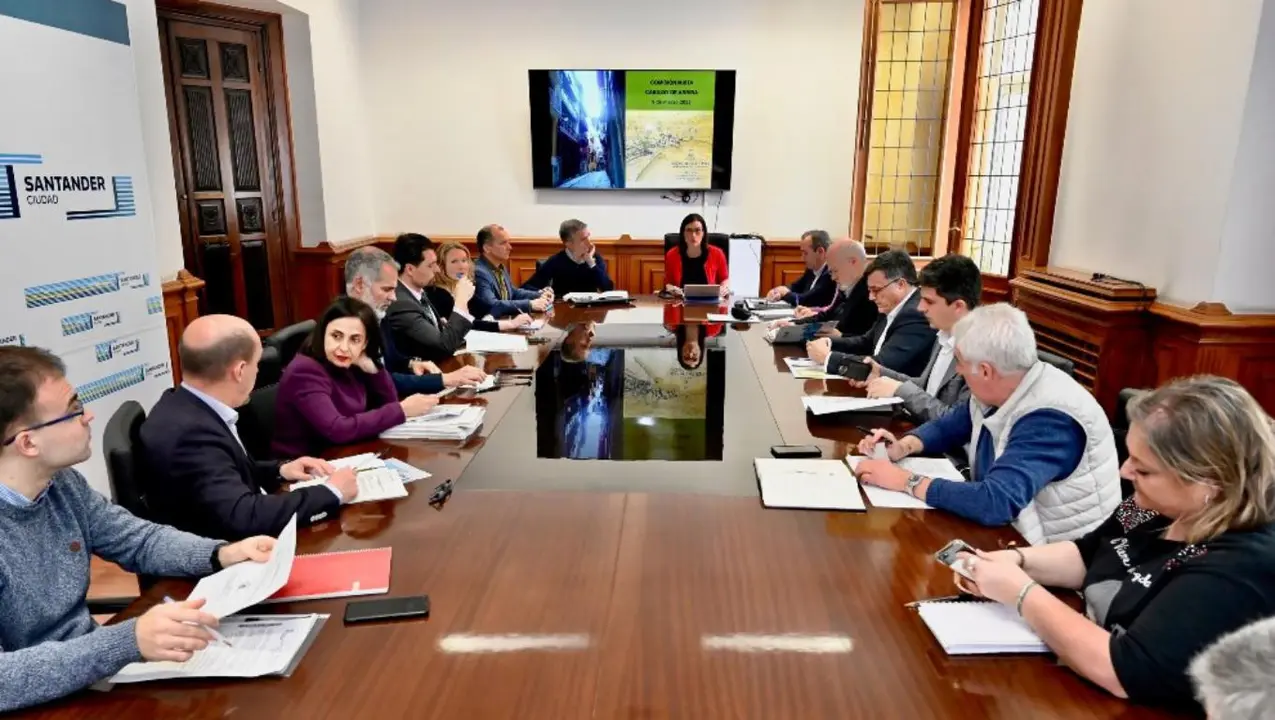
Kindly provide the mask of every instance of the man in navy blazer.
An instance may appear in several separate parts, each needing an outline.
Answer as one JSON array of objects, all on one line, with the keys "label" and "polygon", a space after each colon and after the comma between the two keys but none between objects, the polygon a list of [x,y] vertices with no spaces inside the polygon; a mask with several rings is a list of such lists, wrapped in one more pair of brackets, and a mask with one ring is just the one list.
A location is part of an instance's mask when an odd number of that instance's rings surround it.
[{"label": "man in navy blazer", "polygon": [[766,299],[771,302],[783,301],[792,306],[823,307],[832,304],[838,286],[829,273],[827,257],[831,243],[830,235],[825,230],[809,230],[800,238],[800,249],[803,262],[807,269],[799,279],[790,285],[773,288],[767,294]]},{"label": "man in navy blazer", "polygon": [[919,376],[926,368],[937,333],[919,309],[921,297],[917,289],[917,272],[911,258],[902,250],[890,250],[879,255],[866,269],[867,291],[880,312],[876,321],[869,332],[845,338],[834,331],[833,337],[816,339],[808,343],[808,355],[812,360],[824,364],[826,371],[838,374],[848,374],[847,366],[863,357],[871,357],[882,366],[910,376]]},{"label": "man in navy blazer", "polygon": [[476,241],[480,257],[474,265],[474,277],[475,293],[469,307],[474,316],[480,318],[490,315],[495,319],[517,316],[522,313],[543,312],[553,302],[554,290],[550,286],[538,291],[514,286],[508,267],[512,246],[508,232],[500,225],[492,224],[483,227],[477,234]]},{"label": "man in navy blazer", "polygon": [[[295,514],[301,527],[335,517],[341,505],[357,496],[357,480],[352,469],[337,470],[326,461],[305,457],[286,462],[253,459],[246,451],[236,428],[238,413],[233,409],[246,403],[254,385],[262,347],[255,329],[243,319],[227,315],[211,315],[198,318],[185,329],[178,347],[184,382],[164,393],[141,427],[140,439],[149,469],[145,488],[155,520],[201,536],[233,541],[256,535],[278,535]],[[296,491],[271,494],[289,483],[315,476],[329,476],[328,482]]]}]

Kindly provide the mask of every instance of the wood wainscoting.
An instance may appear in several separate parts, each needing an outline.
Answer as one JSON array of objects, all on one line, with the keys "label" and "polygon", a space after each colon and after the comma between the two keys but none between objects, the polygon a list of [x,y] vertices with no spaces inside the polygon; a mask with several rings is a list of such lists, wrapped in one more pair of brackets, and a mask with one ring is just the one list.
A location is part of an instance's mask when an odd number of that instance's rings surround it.
[{"label": "wood wainscoting", "polygon": [[178,350],[179,340],[187,325],[199,316],[199,293],[205,286],[205,282],[182,268],[175,279],[163,283],[162,291],[170,355],[170,363],[174,384],[181,382],[181,371]]},{"label": "wood wainscoting", "polygon": [[1245,386],[1269,412],[1275,412],[1275,314],[1232,314],[1223,305],[1208,303],[1189,308],[1157,301],[1154,288],[1112,279],[1095,281],[1091,274],[1055,268],[1026,271],[1010,282],[1014,303],[1028,314],[1041,348],[1075,361],[1077,379],[1092,391],[1109,414],[1114,411],[1117,393],[1126,387],[1155,387],[1175,378],[1199,374],[1213,374],[1233,379]]},{"label": "wood wainscoting", "polygon": [[[293,261],[300,278],[292,297],[294,317],[301,319],[317,317],[332,299],[344,289],[343,267],[350,252],[371,243],[391,253],[395,235],[380,235],[334,245],[323,243],[316,247],[303,248],[294,252]],[[657,293],[664,285],[664,244],[662,239],[640,238],[623,235],[617,238],[594,238],[595,243],[617,287],[636,295]],[[762,255],[761,284],[763,292],[776,285],[792,283],[804,271],[797,239],[766,240]],[[536,262],[547,258],[562,250],[562,244],[557,237],[514,237],[509,270],[516,285],[525,282],[534,274]],[[458,243],[465,245],[473,255],[477,252],[473,236],[432,235],[435,244]]]}]

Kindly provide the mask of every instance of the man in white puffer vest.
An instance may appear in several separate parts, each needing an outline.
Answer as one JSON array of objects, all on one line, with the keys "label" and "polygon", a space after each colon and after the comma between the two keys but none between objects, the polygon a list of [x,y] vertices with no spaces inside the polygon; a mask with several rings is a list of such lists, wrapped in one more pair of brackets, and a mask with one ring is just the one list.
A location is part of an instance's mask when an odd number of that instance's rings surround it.
[{"label": "man in white puffer vest", "polygon": [[[979,307],[957,323],[953,330],[957,368],[972,393],[967,406],[957,406],[898,440],[882,429],[860,442],[860,452],[871,457],[878,442],[886,442],[888,459],[864,460],[856,468],[863,482],[910,493],[935,508],[944,509],[986,525],[1011,523],[1032,544],[1074,539],[1096,528],[1113,512],[1121,499],[1117,454],[1109,421],[1094,397],[1067,374],[1038,359],[1034,334],[1023,312],[1004,303]],[[893,463],[911,454],[937,455],[965,445],[969,453],[971,482],[914,475]]]}]

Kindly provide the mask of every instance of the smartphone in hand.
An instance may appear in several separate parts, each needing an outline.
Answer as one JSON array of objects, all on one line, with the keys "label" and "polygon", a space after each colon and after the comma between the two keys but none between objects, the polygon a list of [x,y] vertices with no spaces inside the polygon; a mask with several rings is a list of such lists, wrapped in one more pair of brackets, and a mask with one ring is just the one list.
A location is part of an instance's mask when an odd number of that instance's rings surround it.
[{"label": "smartphone in hand", "polygon": [[966,579],[973,580],[972,574],[967,570],[963,559],[959,557],[963,552],[972,555],[976,555],[976,550],[963,540],[956,539],[951,541],[935,554],[935,559]]}]

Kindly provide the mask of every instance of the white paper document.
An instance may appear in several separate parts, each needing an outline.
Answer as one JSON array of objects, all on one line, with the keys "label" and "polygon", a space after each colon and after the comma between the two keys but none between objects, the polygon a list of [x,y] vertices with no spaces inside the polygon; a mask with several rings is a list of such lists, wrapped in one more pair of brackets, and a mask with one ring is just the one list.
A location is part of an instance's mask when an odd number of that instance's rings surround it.
[{"label": "white paper document", "polygon": [[784,459],[756,458],[755,464],[761,490],[761,496],[764,507],[778,508],[841,510],[867,510],[859,491],[859,484],[844,463],[834,460],[812,459]]},{"label": "white paper document", "polygon": [[294,515],[277,539],[274,550],[266,563],[241,562],[200,580],[187,599],[207,599],[202,610],[217,617],[222,618],[263,601],[285,585],[292,569],[296,546],[297,519]]},{"label": "white paper document", "polygon": [[329,460],[328,463],[339,469],[348,468],[358,469],[364,467],[378,467],[383,466],[383,462],[381,458],[378,454],[368,452]]},{"label": "white paper document", "polygon": [[470,330],[465,336],[465,349],[457,353],[465,352],[472,353],[513,353],[524,352],[530,348],[526,337],[522,335],[474,330]]},{"label": "white paper document", "polygon": [[917,604],[916,608],[922,619],[946,652],[953,655],[1012,653],[1047,653],[1050,649],[1012,608],[996,602],[975,601],[923,602]]},{"label": "white paper document", "polygon": [[[927,477],[958,481],[963,481],[963,477],[953,463],[946,458],[932,458],[917,457],[904,459],[896,464],[911,473]],[[905,492],[889,490],[863,482],[862,486],[869,502],[874,507],[908,509],[933,509],[927,503]],[[846,461],[852,472],[857,472],[858,463],[865,456],[851,455],[846,457]],[[878,448],[884,447],[881,443]]]},{"label": "white paper document", "polygon": [[[350,504],[379,501],[407,497],[408,493],[397,471],[387,468],[381,461],[377,460],[379,467],[360,470],[356,475],[358,492],[354,499],[347,501]],[[316,479],[295,483],[291,486],[290,491],[325,483],[328,478],[316,478]]]},{"label": "white paper document", "polygon": [[849,380],[846,377],[825,372],[822,365],[804,357],[785,357],[784,360],[794,378],[801,379],[830,380]]},{"label": "white paper document", "polygon": [[459,388],[473,390],[479,392],[483,392],[495,388],[496,384],[496,376],[493,374],[489,374],[482,382],[467,384],[459,386]]},{"label": "white paper document", "polygon": [[739,323],[756,323],[763,321],[759,318],[752,316],[745,320],[740,320],[729,314],[708,313],[706,317],[708,322]]},{"label": "white paper document", "polygon": [[664,325],[664,307],[658,307],[640,307],[613,309],[607,313],[603,323],[609,325]]},{"label": "white paper document", "polygon": [[290,676],[329,616],[325,614],[279,615],[233,616],[221,620],[219,631],[229,642],[230,646],[214,642],[185,662],[135,662],[125,666],[109,682],[119,684],[181,678]]},{"label": "white paper document", "polygon": [[821,395],[813,396],[802,397],[803,406],[812,413],[816,415],[822,415],[846,412],[885,412],[890,410],[893,405],[901,403],[902,399],[897,397],[883,398],[863,398]]},{"label": "white paper document", "polygon": [[470,437],[481,427],[485,414],[485,407],[473,405],[447,405],[438,406],[425,415],[412,418],[401,424],[383,432],[380,437],[386,439],[464,440]]},{"label": "white paper document", "polygon": [[777,308],[773,309],[756,310],[753,314],[759,318],[766,320],[773,320],[793,317],[795,313],[795,308]]},{"label": "white paper document", "polygon": [[565,294],[561,299],[566,302],[577,303],[622,302],[629,301],[629,292],[622,290],[615,290],[604,292],[574,292]]},{"label": "white paper document", "polygon": [[384,461],[386,466],[396,472],[404,484],[420,480],[428,479],[431,475],[430,473],[397,459],[389,458]]}]

